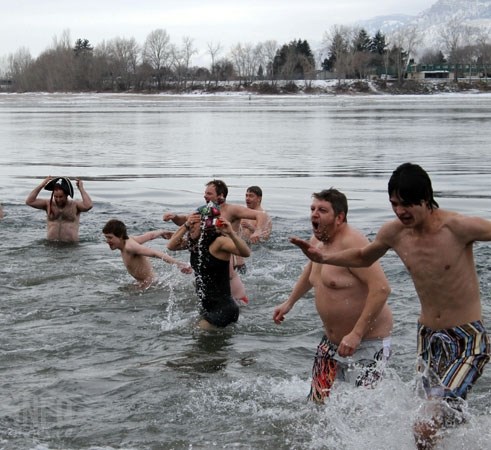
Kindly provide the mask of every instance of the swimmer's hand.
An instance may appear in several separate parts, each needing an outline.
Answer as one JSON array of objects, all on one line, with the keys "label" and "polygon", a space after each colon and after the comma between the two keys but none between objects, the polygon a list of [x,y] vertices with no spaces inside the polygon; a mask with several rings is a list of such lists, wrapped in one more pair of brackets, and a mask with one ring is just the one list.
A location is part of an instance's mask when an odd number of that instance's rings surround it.
[{"label": "swimmer's hand", "polygon": [[169,221],[173,220],[176,216],[176,214],[172,212],[166,212],[168,213],[164,213],[163,217],[163,221]]},{"label": "swimmer's hand", "polygon": [[305,255],[311,260],[317,263],[324,264],[324,257],[322,253],[318,248],[314,246],[308,241],[303,240],[294,236],[289,238],[290,242],[300,248]]},{"label": "swimmer's hand", "polygon": [[179,268],[182,273],[189,274],[193,273],[193,271],[192,267],[188,264],[182,263],[178,263],[180,264],[177,264]]},{"label": "swimmer's hand", "polygon": [[241,227],[250,231],[250,232],[254,232],[256,231],[256,227],[247,219],[242,219],[241,222]]},{"label": "swimmer's hand", "polygon": [[276,324],[280,324],[284,321],[285,317],[286,314],[291,310],[292,306],[289,302],[288,300],[287,300],[275,308],[273,314],[273,320]]},{"label": "swimmer's hand", "polygon": [[338,347],[338,354],[342,357],[348,357],[353,355],[358,347],[361,341],[361,336],[353,331],[347,335],[343,337]]},{"label": "swimmer's hand", "polygon": [[162,230],[161,235],[162,238],[165,239],[171,239],[173,232],[168,230]]},{"label": "swimmer's hand", "polygon": [[222,234],[226,236],[230,236],[234,231],[230,222],[223,217],[221,216],[220,216],[216,219],[215,226]]},{"label": "swimmer's hand", "polygon": [[260,243],[262,237],[262,233],[258,230],[257,230],[252,234],[250,235],[249,239],[251,243],[256,244]]}]

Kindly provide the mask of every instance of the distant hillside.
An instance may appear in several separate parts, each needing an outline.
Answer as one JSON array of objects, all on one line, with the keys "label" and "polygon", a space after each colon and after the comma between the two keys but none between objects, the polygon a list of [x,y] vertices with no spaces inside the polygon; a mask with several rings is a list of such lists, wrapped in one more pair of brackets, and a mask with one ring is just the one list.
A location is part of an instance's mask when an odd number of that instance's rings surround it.
[{"label": "distant hillside", "polygon": [[371,19],[359,22],[355,25],[365,28],[370,35],[374,35],[379,29],[388,37],[394,30],[410,26],[416,26],[424,38],[422,43],[421,48],[433,48],[442,49],[441,30],[452,20],[458,20],[467,25],[478,28],[491,33],[491,0],[438,0],[433,5],[416,16],[400,15],[377,16]]}]

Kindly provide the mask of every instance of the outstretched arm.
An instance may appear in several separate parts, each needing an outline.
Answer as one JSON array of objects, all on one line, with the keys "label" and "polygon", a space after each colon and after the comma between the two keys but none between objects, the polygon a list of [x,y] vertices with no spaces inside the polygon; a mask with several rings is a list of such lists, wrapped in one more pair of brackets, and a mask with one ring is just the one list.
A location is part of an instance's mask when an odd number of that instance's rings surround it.
[{"label": "outstretched arm", "polygon": [[169,239],[172,234],[172,232],[166,230],[160,229],[156,230],[155,230],[147,232],[141,235],[133,236],[132,237],[140,244],[142,244],[151,240],[157,239],[157,238],[161,237],[165,239]]},{"label": "outstretched arm", "polygon": [[163,221],[171,221],[175,224],[179,226],[184,224],[187,220],[187,216],[186,215],[182,215],[176,214],[172,212],[168,212],[163,214]]},{"label": "outstretched arm", "polygon": [[297,237],[291,237],[290,242],[299,247],[308,258],[313,261],[322,264],[327,264],[345,267],[368,267],[371,265],[386,253],[389,247],[383,244],[377,239],[363,248],[354,248],[341,251],[336,253],[324,254],[317,248],[308,241],[303,240]]},{"label": "outstretched arm", "polygon": [[192,271],[190,265],[180,261],[176,259],[164,252],[159,251],[155,249],[142,245],[137,242],[135,242],[131,248],[128,248],[128,251],[136,255],[151,257],[160,259],[167,263],[177,265],[183,273],[191,273]]},{"label": "outstretched arm", "polygon": [[312,285],[309,280],[310,275],[312,267],[312,262],[309,262],[304,268],[304,269],[287,300],[282,303],[275,308],[273,314],[273,321],[277,324],[281,324],[285,318],[285,315],[292,309],[296,302],[306,294],[312,287]]},{"label": "outstretched arm", "polygon": [[81,212],[86,212],[92,209],[93,205],[92,201],[89,195],[86,191],[84,187],[83,183],[81,179],[77,179],[76,183],[79,190],[81,194],[82,200],[81,202],[76,202],[78,210]]},{"label": "outstretched arm", "polygon": [[26,205],[30,206],[37,209],[42,209],[47,210],[49,200],[45,199],[39,199],[37,198],[39,194],[44,187],[48,182],[52,180],[52,176],[47,176],[38,186],[32,190],[26,199]]}]

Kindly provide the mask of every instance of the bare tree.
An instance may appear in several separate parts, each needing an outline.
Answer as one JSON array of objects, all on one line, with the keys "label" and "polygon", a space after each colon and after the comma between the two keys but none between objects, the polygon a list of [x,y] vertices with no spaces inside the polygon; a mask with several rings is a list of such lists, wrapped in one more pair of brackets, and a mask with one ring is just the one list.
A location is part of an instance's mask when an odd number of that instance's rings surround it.
[{"label": "bare tree", "polygon": [[491,67],[491,54],[490,29],[485,30],[481,30],[477,37],[477,48],[479,53],[479,57],[478,59],[483,71],[483,77],[487,83],[489,75],[489,70]]},{"label": "bare tree", "polygon": [[51,92],[59,91],[66,92],[74,90],[75,82],[74,56],[70,41],[70,34],[69,30],[64,30],[60,38],[53,37],[53,42],[51,47],[42,52],[29,68],[29,80],[30,90],[39,90]]},{"label": "bare tree", "polygon": [[328,58],[329,66],[336,72],[338,83],[341,83],[341,79],[345,79],[351,70],[351,66],[352,54],[350,50],[353,37],[353,29],[349,27],[340,25],[334,25],[329,32],[324,33],[323,44],[329,56]]},{"label": "bare tree", "polygon": [[156,29],[149,33],[144,44],[142,54],[143,62],[148,64],[153,68],[155,77],[157,81],[158,89],[161,89],[163,72],[170,67],[172,54],[171,51],[170,38],[167,32],[163,29]]},{"label": "bare tree", "polygon": [[194,46],[194,40],[188,36],[184,36],[182,40],[182,53],[183,57],[185,74],[184,83],[184,87],[186,88],[187,79],[189,78],[190,74],[189,67],[190,69],[191,60],[192,56],[196,54],[198,50]]},{"label": "bare tree", "polygon": [[421,43],[422,37],[416,26],[408,26],[393,33],[389,39],[392,45],[392,55],[396,68],[399,83],[402,83],[407,72],[408,65],[413,55],[415,54],[417,46]]},{"label": "bare tree", "polygon": [[29,76],[29,68],[34,62],[29,50],[25,47],[20,47],[14,54],[10,54],[7,59],[6,77],[11,79],[13,84],[13,89],[17,91],[25,91],[30,89]]},{"label": "bare tree", "polygon": [[442,30],[441,38],[447,55],[448,62],[454,65],[454,81],[458,82],[458,65],[461,64],[467,52],[462,50],[470,44],[471,39],[476,35],[475,30],[473,27],[464,24],[462,18],[455,16],[447,24]]},{"label": "bare tree", "polygon": [[117,88],[119,90],[127,90],[134,86],[137,71],[138,57],[140,50],[139,46],[134,38],[127,39],[118,37],[108,42],[107,47],[108,55],[110,62],[111,72],[113,80],[113,88]]},{"label": "bare tree", "polygon": [[279,48],[279,46],[276,40],[268,40],[263,42],[261,48],[261,60],[265,67],[268,78],[272,81],[274,80],[274,74],[273,67],[274,59]]},{"label": "bare tree", "polygon": [[182,42],[183,40],[182,48],[177,48],[174,44],[172,47],[172,64],[174,68],[174,72],[177,78],[177,82],[178,88],[186,88],[187,82],[189,75],[189,70],[191,58],[197,51],[193,46],[193,40],[189,37],[183,37]]},{"label": "bare tree", "polygon": [[222,47],[220,43],[213,44],[215,43],[212,42],[207,43],[208,53],[210,54],[211,60],[211,66],[210,71],[212,75],[212,76],[215,80],[215,86],[219,85],[218,84],[218,77],[219,73],[218,69],[216,65],[216,59],[220,52],[222,51]]}]

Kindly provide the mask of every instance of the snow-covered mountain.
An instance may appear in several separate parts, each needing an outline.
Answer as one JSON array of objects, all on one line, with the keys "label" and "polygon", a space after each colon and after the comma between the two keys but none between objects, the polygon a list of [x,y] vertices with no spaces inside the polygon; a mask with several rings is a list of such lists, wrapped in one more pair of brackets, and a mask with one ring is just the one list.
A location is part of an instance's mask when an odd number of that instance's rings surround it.
[{"label": "snow-covered mountain", "polygon": [[447,26],[451,21],[458,21],[466,25],[481,29],[491,35],[491,0],[438,0],[433,5],[416,16],[398,15],[379,16],[365,21],[359,22],[355,25],[365,28],[370,35],[374,35],[379,29],[388,37],[396,30],[406,27],[416,27],[422,37],[421,49],[427,48],[438,49],[442,49],[442,29]]}]

